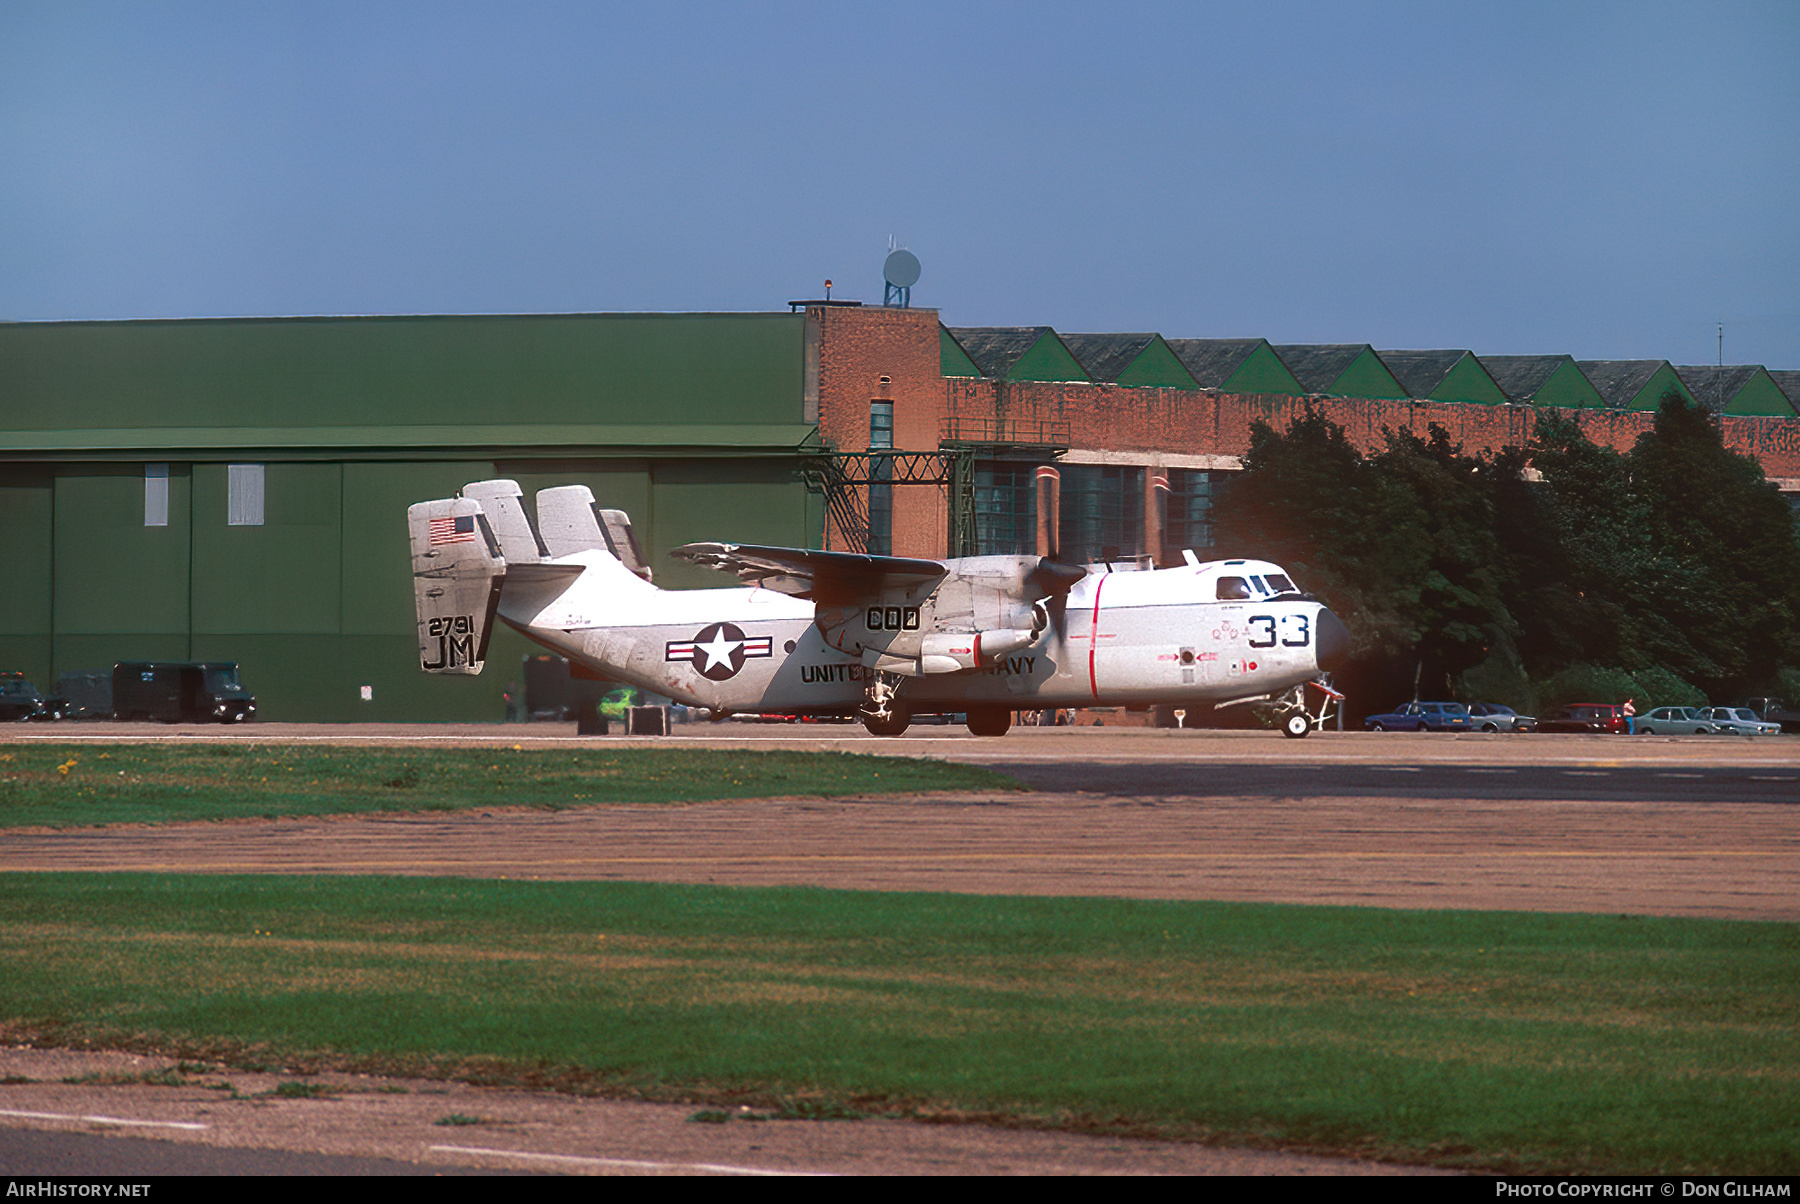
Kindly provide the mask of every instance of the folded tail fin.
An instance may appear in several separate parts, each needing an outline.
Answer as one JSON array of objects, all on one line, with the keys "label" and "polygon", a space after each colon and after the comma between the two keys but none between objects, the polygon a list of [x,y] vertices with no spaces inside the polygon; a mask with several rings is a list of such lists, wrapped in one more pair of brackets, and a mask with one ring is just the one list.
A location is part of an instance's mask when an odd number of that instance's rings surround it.
[{"label": "folded tail fin", "polygon": [[599,508],[588,486],[572,485],[540,490],[536,496],[537,524],[541,539],[552,557],[558,557],[589,550],[605,550],[643,580],[651,580],[652,574],[633,535],[630,520],[623,511]]},{"label": "folded tail fin", "polygon": [[421,670],[434,673],[468,675],[481,672],[508,565],[481,503],[469,497],[422,502],[408,509]]},{"label": "folded tail fin", "polygon": [[531,512],[524,504],[522,491],[516,482],[507,478],[470,483],[464,486],[460,494],[463,499],[477,501],[487,516],[503,557],[511,563],[524,563],[548,558],[551,554],[540,534]]},{"label": "folded tail fin", "polygon": [[606,541],[607,549],[636,575],[647,581],[652,580],[652,571],[646,561],[634,536],[630,520],[624,511],[613,509],[596,509],[602,534]]}]

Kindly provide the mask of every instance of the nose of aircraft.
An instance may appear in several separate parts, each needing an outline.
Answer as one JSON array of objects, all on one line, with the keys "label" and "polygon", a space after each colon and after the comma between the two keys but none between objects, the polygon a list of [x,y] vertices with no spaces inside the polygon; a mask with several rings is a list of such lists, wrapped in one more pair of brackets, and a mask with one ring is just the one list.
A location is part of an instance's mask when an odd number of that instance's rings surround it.
[{"label": "nose of aircraft", "polygon": [[1330,609],[1321,608],[1317,616],[1316,663],[1321,670],[1334,671],[1347,662],[1351,644],[1350,631]]}]

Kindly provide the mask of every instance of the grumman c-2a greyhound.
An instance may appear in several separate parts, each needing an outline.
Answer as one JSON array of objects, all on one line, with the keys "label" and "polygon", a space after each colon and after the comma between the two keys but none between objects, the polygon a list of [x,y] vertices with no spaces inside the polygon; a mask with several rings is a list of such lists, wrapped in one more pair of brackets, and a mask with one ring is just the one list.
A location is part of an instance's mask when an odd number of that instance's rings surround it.
[{"label": "grumman c-2a greyhound", "polygon": [[[541,490],[529,510],[515,481],[468,484],[457,498],[416,503],[408,511],[422,670],[434,674],[479,674],[495,618],[604,679],[624,682],[712,713],[858,714],[871,734],[900,735],[913,715],[963,712],[974,735],[1004,735],[1013,711],[1093,706],[1274,704],[1287,736],[1305,736],[1337,696],[1319,676],[1346,658],[1351,638],[1342,621],[1270,563],[1248,559],[1202,563],[1190,552],[1180,568],[1130,571],[1070,565],[1049,557],[999,555],[937,560],[719,543],[688,544],[671,555],[735,574],[746,587],[671,591],[654,586],[623,512],[600,509],[585,485]],[[1306,708],[1308,682],[1322,694],[1316,715]]]}]

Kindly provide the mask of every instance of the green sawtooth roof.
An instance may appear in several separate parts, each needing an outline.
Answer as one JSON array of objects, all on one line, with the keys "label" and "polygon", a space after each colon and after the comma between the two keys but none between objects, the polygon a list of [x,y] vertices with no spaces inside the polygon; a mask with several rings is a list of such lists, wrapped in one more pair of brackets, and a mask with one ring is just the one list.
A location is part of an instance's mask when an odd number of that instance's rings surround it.
[{"label": "green sawtooth roof", "polygon": [[949,328],[953,336],[986,378],[1013,381],[1078,381],[1091,383],[1091,379],[1049,326],[1019,327]]},{"label": "green sawtooth roof", "polygon": [[1737,416],[1791,416],[1795,407],[1767,371],[1759,365],[1729,365],[1725,366],[1675,366],[1675,370],[1694,397],[1712,411]]}]

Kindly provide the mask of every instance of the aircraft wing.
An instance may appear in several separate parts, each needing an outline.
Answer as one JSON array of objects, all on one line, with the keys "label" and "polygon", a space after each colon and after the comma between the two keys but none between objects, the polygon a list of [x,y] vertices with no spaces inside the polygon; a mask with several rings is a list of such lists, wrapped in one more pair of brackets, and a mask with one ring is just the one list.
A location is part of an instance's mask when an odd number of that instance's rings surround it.
[{"label": "aircraft wing", "polygon": [[694,563],[732,573],[742,581],[827,605],[847,605],[878,594],[889,588],[938,583],[949,573],[943,561],[776,547],[714,543],[693,543],[671,550],[671,555]]}]

